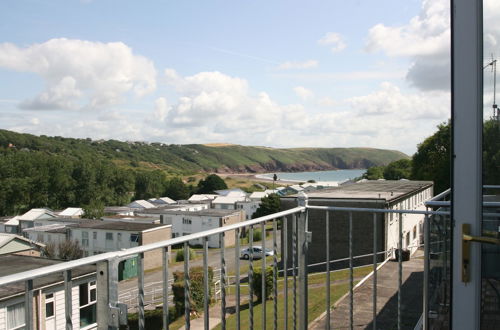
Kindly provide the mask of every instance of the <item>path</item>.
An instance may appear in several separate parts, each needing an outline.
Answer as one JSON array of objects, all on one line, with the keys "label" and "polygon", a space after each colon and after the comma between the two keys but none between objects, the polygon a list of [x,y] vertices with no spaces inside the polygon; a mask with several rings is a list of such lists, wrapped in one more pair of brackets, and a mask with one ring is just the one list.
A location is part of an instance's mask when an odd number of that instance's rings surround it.
[{"label": "path", "polygon": [[[413,329],[420,317],[422,312],[423,259],[414,257],[409,261],[403,263],[402,292],[401,316],[402,314],[402,329]],[[377,329],[392,329],[397,327],[398,273],[398,262],[388,261],[377,273]],[[359,329],[372,329],[372,278],[370,278],[354,291],[353,317],[354,321],[354,328]],[[348,295],[338,302],[331,313],[331,320],[330,325],[331,329],[348,329],[350,324],[349,315],[349,306],[350,300]],[[326,315],[322,315],[308,326],[312,329],[325,329]]]}]

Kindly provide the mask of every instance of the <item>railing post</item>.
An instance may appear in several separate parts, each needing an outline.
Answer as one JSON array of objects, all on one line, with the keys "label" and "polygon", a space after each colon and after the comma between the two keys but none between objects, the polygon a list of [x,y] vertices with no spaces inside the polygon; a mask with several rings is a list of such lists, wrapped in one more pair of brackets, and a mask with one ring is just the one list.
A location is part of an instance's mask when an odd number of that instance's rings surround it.
[{"label": "railing post", "polygon": [[108,291],[109,276],[108,271],[108,261],[102,261],[97,263],[97,274],[96,279],[97,283],[96,287],[97,293],[97,300],[96,304],[97,310],[97,318],[98,330],[108,330],[108,308],[109,304]]},{"label": "railing post", "polygon": [[[307,258],[309,233],[307,233],[307,209],[298,215],[297,227],[298,241],[297,243],[298,247],[298,266],[299,288],[298,287],[299,295],[299,316],[298,329],[305,330],[308,326],[308,267]],[[308,202],[306,194],[300,192],[298,199],[298,205],[306,207]]]}]

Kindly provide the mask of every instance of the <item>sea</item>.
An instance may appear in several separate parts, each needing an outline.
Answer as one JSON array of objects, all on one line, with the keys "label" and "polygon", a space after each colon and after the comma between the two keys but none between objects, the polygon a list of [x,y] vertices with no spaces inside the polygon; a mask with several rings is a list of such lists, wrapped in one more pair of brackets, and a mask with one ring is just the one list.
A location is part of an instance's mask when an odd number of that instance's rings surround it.
[{"label": "sea", "polygon": [[306,182],[310,180],[313,180],[317,182],[322,181],[329,181],[342,182],[362,176],[366,171],[366,169],[350,169],[348,170],[317,171],[309,172],[300,172],[268,173],[259,175],[256,177],[262,177],[272,179],[274,174],[276,174],[279,180],[302,182]]}]

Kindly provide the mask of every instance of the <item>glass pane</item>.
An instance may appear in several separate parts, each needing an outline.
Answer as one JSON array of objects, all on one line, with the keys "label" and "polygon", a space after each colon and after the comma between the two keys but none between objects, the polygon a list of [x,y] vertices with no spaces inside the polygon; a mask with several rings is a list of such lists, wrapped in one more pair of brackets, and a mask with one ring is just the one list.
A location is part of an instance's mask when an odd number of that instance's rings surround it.
[{"label": "glass pane", "polygon": [[[497,1],[483,0],[484,9],[483,26],[484,39],[483,62],[484,73],[483,88],[484,101],[483,110],[483,203],[482,236],[500,238],[499,232],[500,228],[500,113],[497,105],[498,99],[497,72],[500,68],[497,61],[500,54],[500,31],[497,24],[500,19],[500,13]],[[497,329],[500,321],[500,262],[500,246],[492,244],[481,244],[482,254],[481,272],[482,276],[481,289],[481,329]]]}]

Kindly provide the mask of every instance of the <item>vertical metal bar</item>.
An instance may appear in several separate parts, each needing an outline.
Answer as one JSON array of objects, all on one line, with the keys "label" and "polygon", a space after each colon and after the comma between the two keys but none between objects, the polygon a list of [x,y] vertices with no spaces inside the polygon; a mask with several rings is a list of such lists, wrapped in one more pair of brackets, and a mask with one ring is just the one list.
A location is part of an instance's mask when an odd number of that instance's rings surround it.
[{"label": "vertical metal bar", "polygon": [[169,269],[169,247],[164,247],[162,250],[162,276],[163,284],[162,288],[163,294],[163,330],[169,330],[169,315],[168,310],[169,308],[168,303],[169,287],[168,289],[169,273],[168,275]]},{"label": "vertical metal bar", "polygon": [[354,301],[353,288],[353,243],[352,245],[353,237],[353,223],[352,212],[349,212],[349,293],[350,291],[349,298],[349,314],[350,328],[351,330],[354,328],[353,305]]},{"label": "vertical metal bar", "polygon": [[292,243],[293,247],[292,256],[292,265],[293,287],[293,296],[292,313],[293,329],[295,330],[297,327],[297,313],[296,315],[297,310],[296,303],[297,305],[296,298],[297,287],[296,278],[296,272],[297,250],[297,217],[294,213],[292,221]]},{"label": "vertical metal bar", "polygon": [[184,292],[185,318],[185,328],[188,330],[190,329],[190,294],[190,290],[189,267],[189,247],[188,242],[184,242]]},{"label": "vertical metal bar", "polygon": [[330,329],[330,319],[331,317],[330,312],[331,300],[330,293],[331,289],[330,278],[330,241],[329,216],[330,212],[326,211],[325,225],[326,237],[326,289],[327,287],[326,294],[326,323],[325,328],[328,330]]},{"label": "vertical metal bar", "polygon": [[372,302],[373,314],[372,321],[373,329],[376,330],[377,314],[377,264],[378,258],[377,251],[378,253],[377,240],[378,236],[377,223],[377,214],[373,212],[373,279]]},{"label": "vertical metal bar", "polygon": [[24,310],[25,314],[25,329],[31,330],[34,329],[33,314],[33,280],[26,280],[25,283],[25,300],[24,304],[25,308]]},{"label": "vertical metal bar", "polygon": [[278,289],[278,284],[277,280],[278,276],[278,270],[277,247],[277,220],[273,218],[273,330],[277,330],[278,326],[278,313],[277,309]]},{"label": "vertical metal bar", "polygon": [[288,329],[288,220],[286,217],[282,217],[282,236],[283,238],[282,255],[284,275],[284,329]]},{"label": "vertical metal bar", "polygon": [[225,249],[225,233],[223,232],[219,234],[220,246],[220,257],[221,277],[220,281],[221,285],[221,327],[223,330],[226,329],[226,319],[225,315],[226,311],[226,272]]},{"label": "vertical metal bar", "polygon": [[209,324],[209,289],[208,266],[208,237],[204,237],[203,240],[203,270],[204,276],[203,280],[204,288],[204,328],[206,329],[210,329]]},{"label": "vertical metal bar", "polygon": [[72,318],[72,272],[71,270],[67,270],[63,272],[64,281],[65,299],[65,324],[66,322],[65,329],[67,330],[71,330],[73,329]]},{"label": "vertical metal bar", "polygon": [[[424,220],[424,272],[423,295],[423,328],[424,330],[428,329],[429,325],[428,315],[429,313],[429,271],[430,249],[430,228],[429,217],[426,213]],[[430,209],[426,208],[427,212]]]},{"label": "vertical metal bar", "polygon": [[249,295],[249,329],[253,330],[254,323],[253,316],[253,271],[254,273],[253,264],[253,226],[250,226],[249,235],[249,269],[248,273]]},{"label": "vertical metal bar", "polygon": [[[308,326],[308,264],[307,260],[308,250],[308,239],[307,235],[308,227],[308,210],[306,209],[299,214],[297,226],[298,250],[297,258],[299,286],[299,302],[298,311],[299,309],[298,325],[299,329],[306,330]],[[307,197],[305,196],[299,196],[299,204],[307,205]]]},{"label": "vertical metal bar", "polygon": [[145,305],[144,296],[144,253],[139,253],[138,258],[138,298],[139,302],[138,311],[138,318],[139,330],[144,330],[145,328],[145,318],[144,309]]},{"label": "vertical metal bar", "polygon": [[240,315],[240,230],[238,227],[235,231],[235,261],[236,283],[235,282],[236,289],[236,305],[235,303],[236,309],[236,328],[240,330],[240,320],[241,322]]},{"label": "vertical metal bar", "polygon": [[99,330],[108,330],[108,315],[109,309],[105,307],[109,305],[109,299],[108,292],[109,294],[108,286],[109,282],[108,265],[108,261],[102,261],[97,263],[97,281],[96,285],[97,295],[97,324]]},{"label": "vertical metal bar", "polygon": [[262,324],[261,328],[264,329],[266,328],[266,259],[265,240],[266,242],[265,222],[262,222],[261,225],[262,248],[262,258],[261,263],[262,261],[261,268],[262,266],[261,279],[261,292],[262,302],[261,300],[262,308]]},{"label": "vertical metal bar", "polygon": [[401,328],[402,323],[401,317],[402,319],[401,310],[401,301],[402,295],[401,297],[402,277],[402,243],[403,239],[402,228],[403,215],[401,212],[399,215],[399,232],[398,253],[398,330],[402,329]]}]

